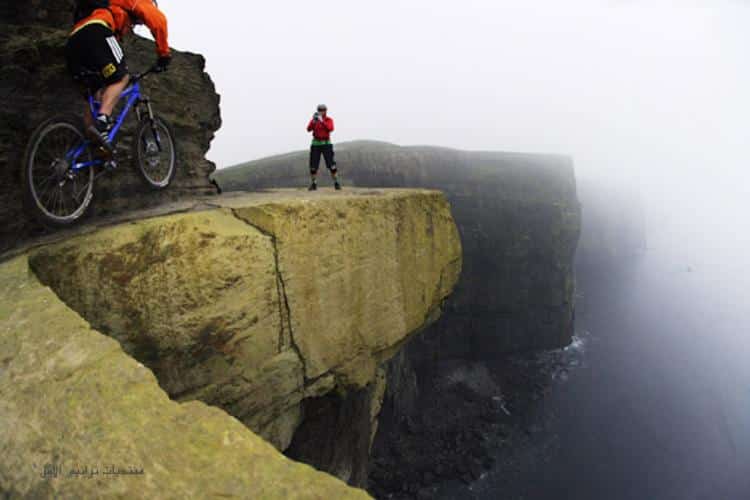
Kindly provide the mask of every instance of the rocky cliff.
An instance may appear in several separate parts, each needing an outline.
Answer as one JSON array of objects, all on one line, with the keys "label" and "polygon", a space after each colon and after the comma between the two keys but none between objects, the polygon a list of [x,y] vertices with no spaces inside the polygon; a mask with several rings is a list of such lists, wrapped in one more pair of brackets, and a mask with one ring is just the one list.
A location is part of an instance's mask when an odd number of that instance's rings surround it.
[{"label": "rocky cliff", "polygon": [[315,499],[344,498],[368,498],[365,494],[321,472],[284,458],[277,450],[224,411],[197,401],[180,404],[171,400],[159,386],[153,372],[124,352],[118,342],[95,330],[30,273],[26,256],[0,265],[0,331],[0,457],[0,493],[3,498],[193,498],[220,497],[245,498],[306,498]]},{"label": "rocky cliff", "polygon": [[[432,147],[400,147],[385,143],[357,142],[337,146],[337,159],[346,183],[361,186],[429,187],[443,190],[450,201],[461,235],[464,252],[464,270],[458,287],[448,306],[448,312],[435,328],[447,335],[427,335],[432,341],[445,343],[440,350],[457,355],[477,354],[494,356],[504,352],[559,347],[568,344],[573,333],[574,285],[573,260],[580,230],[580,213],[572,162],[566,157],[507,153],[468,152]],[[306,152],[300,152],[261,160],[218,171],[213,175],[224,190],[254,190],[283,186],[304,186],[308,181]]]},{"label": "rocky cliff", "polygon": [[[368,488],[380,498],[430,498],[441,481],[476,479],[495,458],[499,444],[489,437],[524,431],[515,424],[524,420],[520,410],[527,407],[550,377],[510,360],[509,353],[560,347],[569,343],[574,331],[574,255],[580,231],[581,215],[571,159],[562,156],[459,151],[432,147],[400,147],[384,143],[360,142],[337,145],[337,158],[346,185],[427,187],[443,189],[450,202],[461,235],[465,265],[459,284],[440,320],[415,337],[385,366],[385,393],[373,450],[373,461]],[[304,186],[308,181],[306,152],[298,152],[219,170],[213,175],[224,189],[261,190],[276,186]],[[348,410],[363,412],[361,405],[354,404]],[[519,417],[508,418],[507,408]]]},{"label": "rocky cliff", "polygon": [[[410,337],[435,321],[459,277],[462,262],[459,236],[445,198],[436,191],[369,190],[333,195],[286,192],[214,198],[208,208],[102,228],[35,249],[0,266],[4,288],[0,296],[0,450],[6,459],[0,460],[0,492],[13,496],[42,495],[85,496],[103,491],[121,497],[168,490],[178,497],[197,497],[207,493],[254,498],[353,498],[361,494],[332,479],[284,458],[258,436],[270,441],[276,448],[354,484],[365,483],[369,453],[385,388],[383,366]],[[145,477],[44,478],[31,466],[49,464],[62,464],[67,475],[71,467],[97,466],[100,474],[111,465],[141,468]]]},{"label": "rocky cliff", "polygon": [[[30,2],[5,2],[0,9],[0,99],[4,105],[0,108],[0,251],[43,230],[27,217],[22,205],[22,190],[20,184],[23,155],[28,140],[35,127],[44,120],[57,113],[82,114],[83,102],[65,69],[64,44],[71,24],[72,0],[38,0]],[[204,71],[205,60],[199,55],[175,51],[173,64],[168,73],[147,80],[144,85],[146,94],[152,98],[155,110],[173,124],[177,136],[178,156],[178,172],[173,186],[162,193],[147,192],[141,186],[130,156],[131,146],[127,139],[136,119],[130,119],[119,148],[119,169],[111,175],[100,178],[95,196],[100,201],[94,207],[97,214],[116,213],[198,195],[215,193],[215,188],[207,179],[215,166],[204,158],[214,134],[220,125],[219,98],[209,77]],[[137,72],[147,69],[155,59],[153,43],[133,36],[125,47],[131,71]]]}]

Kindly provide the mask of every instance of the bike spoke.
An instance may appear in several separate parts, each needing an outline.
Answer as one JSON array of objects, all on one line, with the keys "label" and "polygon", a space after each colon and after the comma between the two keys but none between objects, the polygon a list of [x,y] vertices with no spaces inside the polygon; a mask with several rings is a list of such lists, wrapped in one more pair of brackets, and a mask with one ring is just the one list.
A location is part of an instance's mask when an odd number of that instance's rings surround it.
[{"label": "bike spoke", "polygon": [[36,158],[42,166],[50,166],[57,158],[50,152],[46,150],[39,152],[38,150]]},{"label": "bike spoke", "polygon": [[77,181],[74,181],[74,196],[75,200],[79,203],[81,203],[83,196],[83,195],[87,193],[89,188],[89,182],[87,181],[86,183],[82,185],[80,189],[75,188]]},{"label": "bike spoke", "polygon": [[62,206],[63,200],[62,188],[59,186],[57,186],[57,195],[55,199],[57,200],[57,203],[55,203],[55,213],[58,215],[63,215],[63,210]]},{"label": "bike spoke", "polygon": [[50,196],[47,203],[45,203],[45,207],[46,207],[52,212],[54,212],[56,205],[57,194],[57,190],[53,187],[50,192],[51,192]]},{"label": "bike spoke", "polygon": [[62,148],[62,134],[54,136],[50,143],[49,151],[52,156],[57,156],[59,152],[65,152]]},{"label": "bike spoke", "polygon": [[67,209],[66,198],[64,190],[64,189],[61,185],[60,189],[61,207],[62,211],[62,215],[68,215]]},{"label": "bike spoke", "polygon": [[80,193],[78,192],[77,185],[77,175],[75,175],[72,180],[72,190],[73,198],[77,203],[81,201],[79,199]]},{"label": "bike spoke", "polygon": [[52,181],[56,178],[56,174],[54,173],[49,176],[45,178],[39,183],[38,188],[42,188],[48,185]]},{"label": "bike spoke", "polygon": [[31,192],[38,207],[46,218],[52,219],[56,222],[71,222],[82,214],[89,196],[94,178],[93,170],[74,171],[70,160],[67,156],[81,148],[75,162],[87,162],[91,160],[91,151],[85,147],[85,136],[75,125],[65,122],[59,122],[46,129],[36,142],[27,167],[27,178]]}]

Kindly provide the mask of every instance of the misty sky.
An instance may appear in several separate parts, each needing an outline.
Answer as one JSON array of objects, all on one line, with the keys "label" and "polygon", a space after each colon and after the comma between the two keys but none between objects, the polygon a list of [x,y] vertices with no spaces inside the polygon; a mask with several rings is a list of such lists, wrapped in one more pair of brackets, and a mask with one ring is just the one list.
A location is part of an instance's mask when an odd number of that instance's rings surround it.
[{"label": "misty sky", "polygon": [[750,86],[750,4],[740,1],[617,1],[385,0],[377,2],[276,0],[272,2],[215,1],[216,9],[199,0],[162,0],[160,4],[169,17],[172,46],[204,54],[222,100],[223,125],[209,154],[220,168],[263,156],[306,148],[310,141],[303,128],[319,102],[327,103],[338,127],[335,140],[376,139],[402,144],[431,144],[470,149],[565,153],[574,157],[578,174],[642,189],[654,218],[669,218],[689,210],[703,222],[693,227],[688,217],[679,221],[685,231],[698,236],[707,223],[733,215],[747,223],[750,101],[746,93]]}]

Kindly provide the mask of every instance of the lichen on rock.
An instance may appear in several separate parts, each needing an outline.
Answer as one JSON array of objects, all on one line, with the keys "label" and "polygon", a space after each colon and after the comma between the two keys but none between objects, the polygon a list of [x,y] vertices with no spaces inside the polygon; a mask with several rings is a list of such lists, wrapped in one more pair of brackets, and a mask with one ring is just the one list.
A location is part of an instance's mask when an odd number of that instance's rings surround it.
[{"label": "lichen on rock", "polygon": [[369,498],[366,494],[308,466],[291,461],[241,423],[219,409],[195,400],[181,404],[169,399],[150,370],[124,352],[117,341],[97,331],[61,301],[50,289],[42,285],[28,268],[26,255],[0,265],[0,394],[0,495],[4,498],[204,498],[209,497],[289,499]]},{"label": "lichen on rock", "polygon": [[30,251],[28,262],[33,275],[97,330],[119,341],[123,350],[149,368],[168,395],[179,402],[198,401],[222,408],[281,450],[287,449],[305,416],[305,401],[369,390],[363,419],[364,451],[368,452],[384,390],[381,366],[410,336],[436,318],[460,275],[461,251],[457,230],[444,197],[439,192],[406,190],[352,190],[344,194],[303,194],[291,191],[216,199],[212,209],[168,215],[107,227]]}]

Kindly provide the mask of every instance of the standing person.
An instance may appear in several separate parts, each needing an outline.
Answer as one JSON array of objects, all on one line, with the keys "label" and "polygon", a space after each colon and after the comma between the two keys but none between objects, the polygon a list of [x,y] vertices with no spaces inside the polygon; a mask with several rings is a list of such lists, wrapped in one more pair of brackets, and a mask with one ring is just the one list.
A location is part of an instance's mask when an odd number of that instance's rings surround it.
[{"label": "standing person", "polygon": [[332,118],[327,115],[327,106],[322,104],[318,106],[317,111],[308,125],[307,131],[313,133],[313,137],[310,155],[310,162],[311,184],[309,188],[310,192],[318,189],[316,179],[321,156],[325,159],[326,166],[330,172],[336,190],[340,190],[341,186],[338,179],[338,175],[335,159],[333,145],[331,141],[331,134],[334,130],[334,122]]},{"label": "standing person", "polygon": [[156,42],[157,63],[153,69],[165,72],[171,60],[166,16],[159,10],[155,0],[77,0],[75,4],[75,24],[70,34],[66,47],[66,54],[68,69],[73,77],[84,76],[85,83],[101,103],[99,115],[92,121],[87,104],[84,119],[89,133],[105,150],[112,151],[112,146],[109,141],[109,134],[113,125],[111,115],[114,107],[129,82],[128,70],[124,55],[119,42],[124,36],[132,32],[133,25],[143,23],[149,28]]}]

